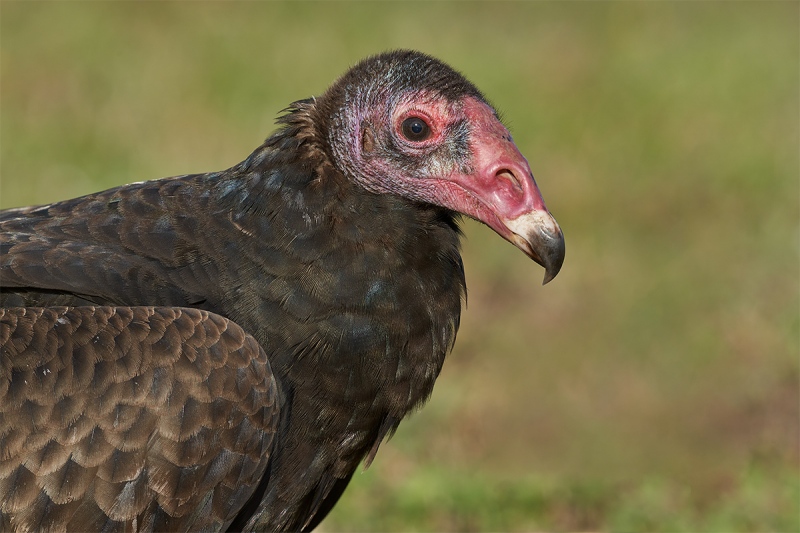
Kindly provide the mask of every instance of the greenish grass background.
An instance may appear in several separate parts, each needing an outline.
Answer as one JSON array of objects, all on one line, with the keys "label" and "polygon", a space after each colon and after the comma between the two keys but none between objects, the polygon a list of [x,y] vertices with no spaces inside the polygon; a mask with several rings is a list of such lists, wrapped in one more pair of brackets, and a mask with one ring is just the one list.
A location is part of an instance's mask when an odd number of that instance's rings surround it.
[{"label": "greenish grass background", "polygon": [[467,222],[464,255],[470,294],[459,337],[427,407],[403,423],[366,472],[358,473],[336,510],[322,525],[324,531],[506,531],[555,530],[672,531],[800,531],[800,397],[798,382],[800,328],[798,159],[800,6],[797,2],[495,2],[491,3],[15,2],[0,3],[0,207],[56,201],[133,181],[226,168],[242,159],[272,131],[275,116],[292,101],[320,92],[350,65],[368,54],[399,47],[414,47],[446,60],[473,80],[503,113],[567,239],[567,258],[559,278],[541,288],[542,270],[486,228]]}]

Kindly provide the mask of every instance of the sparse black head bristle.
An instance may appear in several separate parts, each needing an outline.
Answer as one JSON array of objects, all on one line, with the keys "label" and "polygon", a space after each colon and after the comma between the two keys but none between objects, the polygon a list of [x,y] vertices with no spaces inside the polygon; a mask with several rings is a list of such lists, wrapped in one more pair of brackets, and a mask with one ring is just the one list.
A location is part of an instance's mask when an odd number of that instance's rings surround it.
[{"label": "sparse black head bristle", "polygon": [[445,63],[429,55],[413,50],[394,50],[366,58],[355,65],[329,88],[328,94],[334,94],[340,91],[346,91],[349,86],[369,84],[380,85],[396,93],[417,90],[430,90],[438,93],[449,100],[455,100],[469,95],[485,101],[485,99],[479,90],[461,74]]}]

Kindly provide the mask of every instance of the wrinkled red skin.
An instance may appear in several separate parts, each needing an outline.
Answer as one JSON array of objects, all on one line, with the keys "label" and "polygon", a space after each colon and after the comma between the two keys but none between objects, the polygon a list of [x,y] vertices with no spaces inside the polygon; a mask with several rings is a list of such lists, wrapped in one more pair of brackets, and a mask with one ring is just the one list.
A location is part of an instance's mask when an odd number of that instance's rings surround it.
[{"label": "wrinkled red skin", "polygon": [[[471,158],[465,168],[440,169],[442,174],[430,174],[413,178],[416,193],[421,199],[465,214],[486,224],[506,239],[514,242],[511,230],[507,227],[506,222],[535,211],[549,214],[527,161],[514,143],[509,132],[489,105],[477,99],[468,97],[456,104],[437,99],[423,100],[416,98],[412,106],[397,105],[393,119],[395,137],[409,149],[422,151],[443,142],[448,125],[461,118],[466,118],[470,126],[469,147]],[[405,141],[400,126],[406,118],[417,116],[426,121],[432,130],[430,137],[423,142]]]},{"label": "wrinkled red skin", "polygon": [[485,223],[501,235],[508,238],[509,231],[503,220],[511,220],[531,211],[548,211],[534,179],[530,166],[513,141],[509,132],[497,117],[493,109],[484,103],[469,97],[464,103],[463,112],[468,118],[472,127],[470,139],[473,172],[468,174],[457,172],[445,178],[446,183],[440,183],[440,187],[447,189],[456,205],[451,208],[465,213]]},{"label": "wrinkled red skin", "polygon": [[[497,218],[512,219],[533,210],[547,210],[533,177],[529,164],[513,142],[510,134],[491,107],[478,99],[469,97],[457,102],[449,102],[443,99],[416,94],[413,98],[394,102],[391,119],[395,142],[411,155],[420,155],[447,141],[448,128],[458,120],[466,119],[470,127],[469,140],[470,160],[462,163],[459,168],[449,167],[427,167],[422,175],[408,176],[398,175],[393,167],[385,161],[372,159],[360,169],[360,174],[371,176],[368,188],[388,192],[396,192],[464,213],[486,223],[498,232]],[[400,126],[409,117],[421,117],[431,129],[430,137],[422,141],[406,140]],[[363,152],[363,146],[353,146],[355,153]],[[353,144],[362,142],[360,134]]]}]

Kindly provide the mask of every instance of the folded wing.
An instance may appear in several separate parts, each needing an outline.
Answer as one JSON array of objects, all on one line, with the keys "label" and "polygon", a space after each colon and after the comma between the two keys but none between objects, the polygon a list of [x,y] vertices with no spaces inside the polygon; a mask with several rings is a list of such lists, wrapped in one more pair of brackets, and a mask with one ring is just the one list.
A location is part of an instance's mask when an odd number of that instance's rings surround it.
[{"label": "folded wing", "polygon": [[230,523],[255,489],[266,468],[278,422],[279,400],[276,385],[263,348],[236,324],[216,314],[194,309],[157,307],[88,307],[0,308],[0,530],[155,530],[182,531],[223,528]]}]

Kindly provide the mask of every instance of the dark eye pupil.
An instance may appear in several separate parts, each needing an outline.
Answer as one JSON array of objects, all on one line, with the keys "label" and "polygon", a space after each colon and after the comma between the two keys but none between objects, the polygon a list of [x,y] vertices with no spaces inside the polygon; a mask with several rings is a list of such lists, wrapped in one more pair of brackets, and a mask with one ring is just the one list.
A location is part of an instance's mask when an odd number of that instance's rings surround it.
[{"label": "dark eye pupil", "polygon": [[417,117],[409,117],[402,122],[402,129],[403,135],[408,139],[414,141],[421,141],[426,139],[429,135],[430,131],[428,126],[425,121]]}]

